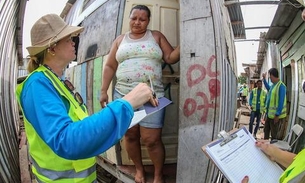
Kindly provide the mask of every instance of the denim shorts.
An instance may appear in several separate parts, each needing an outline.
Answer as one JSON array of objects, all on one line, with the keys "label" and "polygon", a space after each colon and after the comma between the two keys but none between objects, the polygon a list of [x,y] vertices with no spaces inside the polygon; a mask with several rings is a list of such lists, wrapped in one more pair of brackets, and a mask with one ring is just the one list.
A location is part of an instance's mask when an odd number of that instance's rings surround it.
[{"label": "denim shorts", "polygon": [[[162,128],[164,124],[165,108],[162,109],[152,114],[147,117],[144,118],[139,124],[140,126],[148,128]],[[115,89],[114,92],[113,96],[114,100],[118,99],[123,97],[124,96],[117,91]],[[141,107],[137,109],[134,111],[138,111],[144,109],[144,107]]]}]

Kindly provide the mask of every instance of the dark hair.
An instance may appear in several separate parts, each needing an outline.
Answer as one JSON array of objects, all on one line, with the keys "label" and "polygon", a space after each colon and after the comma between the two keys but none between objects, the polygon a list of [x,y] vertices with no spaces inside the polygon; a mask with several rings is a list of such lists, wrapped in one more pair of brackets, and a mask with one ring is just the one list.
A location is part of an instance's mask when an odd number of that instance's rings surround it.
[{"label": "dark hair", "polygon": [[262,80],[257,80],[256,83],[260,83],[258,82],[262,83]]},{"label": "dark hair", "polygon": [[150,20],[151,13],[150,10],[147,6],[143,5],[137,5],[135,6],[131,9],[130,14],[131,14],[134,9],[143,10],[147,12],[147,15]]},{"label": "dark hair", "polygon": [[268,73],[273,76],[277,78],[279,77],[279,74],[277,69],[276,68],[272,68],[270,69],[269,69]]}]

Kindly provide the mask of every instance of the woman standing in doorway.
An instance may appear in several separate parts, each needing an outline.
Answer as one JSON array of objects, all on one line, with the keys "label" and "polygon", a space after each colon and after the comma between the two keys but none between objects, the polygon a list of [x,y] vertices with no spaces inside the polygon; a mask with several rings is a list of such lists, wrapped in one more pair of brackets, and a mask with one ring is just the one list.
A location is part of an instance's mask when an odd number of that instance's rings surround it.
[{"label": "woman standing in doorway", "polygon": [[[143,5],[137,5],[131,9],[129,25],[130,31],[117,37],[113,43],[105,66],[101,90],[101,97],[100,101],[103,108],[108,102],[108,98],[107,91],[112,80],[116,73],[117,81],[115,87],[114,98],[120,98],[124,96],[135,87],[138,83],[147,82],[148,78],[151,78],[156,96],[156,99],[164,96],[164,90],[162,82],[162,60],[168,64],[173,64],[178,62],[180,57],[180,46],[175,49],[170,45],[166,38],[161,32],[157,31],[148,30],[147,27],[150,21],[150,12],[149,8]],[[135,182],[141,183],[145,183],[145,174],[142,162],[140,139],[141,138],[147,149],[155,168],[154,175],[154,183],[160,183],[164,182],[163,177],[163,166],[165,158],[165,151],[161,138],[165,109],[153,114],[146,118],[137,125],[128,130],[125,136],[126,144],[126,149],[136,168]]]}]

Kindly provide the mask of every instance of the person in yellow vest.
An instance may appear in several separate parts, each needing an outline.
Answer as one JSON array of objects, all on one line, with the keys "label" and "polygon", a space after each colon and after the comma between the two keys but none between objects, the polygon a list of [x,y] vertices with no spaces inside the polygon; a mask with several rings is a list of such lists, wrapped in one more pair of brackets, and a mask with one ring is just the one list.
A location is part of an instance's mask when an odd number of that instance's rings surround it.
[{"label": "person in yellow vest", "polygon": [[244,83],[241,93],[242,100],[242,104],[246,104],[247,100],[247,95],[248,97],[249,90],[246,84]]},{"label": "person in yellow vest", "polygon": [[[276,162],[286,168],[285,170],[280,177],[279,180],[280,183],[304,183],[305,181],[305,149],[304,149],[297,154],[297,155],[293,153],[286,151],[280,149],[274,145],[273,145],[268,142],[262,142],[258,141],[257,143],[256,141],[256,146],[262,150],[270,159]],[[252,177],[246,176],[245,176],[241,182],[242,183],[246,183],[250,182],[251,178]],[[269,176],[271,175],[266,175]]]},{"label": "person in yellow vest", "polygon": [[[263,81],[259,80],[256,82],[256,86],[258,86],[252,90],[250,94],[249,101],[249,105],[251,109],[250,119],[249,126],[249,131],[252,135],[252,131],[253,133],[254,139],[255,137],[256,139],[256,135],[259,128],[260,123],[261,115],[265,110],[265,105],[266,95],[267,95],[266,91],[262,89],[262,82]],[[253,131],[253,124],[256,117],[256,123],[255,127],[254,132]]]},{"label": "person in yellow vest", "polygon": [[275,140],[276,139],[281,140],[283,139],[285,135],[286,123],[286,114],[287,116],[286,109],[286,87],[284,83],[279,79],[279,74],[277,69],[276,68],[272,68],[268,71],[270,79],[273,84],[270,88],[265,78],[266,77],[266,73],[263,74],[263,81],[265,86],[268,91],[267,100],[266,102],[267,118],[265,122],[264,129],[264,139],[269,139],[270,132],[271,130],[271,140]]},{"label": "person in yellow vest", "polygon": [[33,26],[31,30],[31,46],[27,47],[30,57],[28,67],[29,75],[17,88],[16,93],[17,99],[23,113],[26,134],[29,145],[29,155],[32,162],[32,170],[35,176],[37,182],[70,183],[88,183],[97,182],[96,177],[96,161],[95,156],[99,155],[115,144],[121,139],[128,129],[134,114],[134,110],[140,107],[145,103],[149,101],[156,107],[157,103],[153,96],[151,88],[145,83],[140,83],[129,93],[122,98],[109,103],[106,108],[90,116],[80,94],[74,91],[73,85],[67,80],[63,79],[63,73],[68,64],[76,58],[75,44],[72,38],[84,30],[82,27],[71,26],[66,24],[57,14],[47,14],[39,19]]}]

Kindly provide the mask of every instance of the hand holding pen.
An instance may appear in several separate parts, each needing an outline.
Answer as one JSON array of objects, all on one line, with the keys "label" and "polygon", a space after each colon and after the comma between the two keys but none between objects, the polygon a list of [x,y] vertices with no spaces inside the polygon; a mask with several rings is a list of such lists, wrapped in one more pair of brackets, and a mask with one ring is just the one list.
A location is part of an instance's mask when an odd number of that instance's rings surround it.
[{"label": "hand holding pen", "polygon": [[158,105],[158,100],[156,96],[155,90],[154,89],[152,80],[149,74],[150,89],[151,88],[154,101],[156,102],[153,102],[157,104],[155,105]]}]

